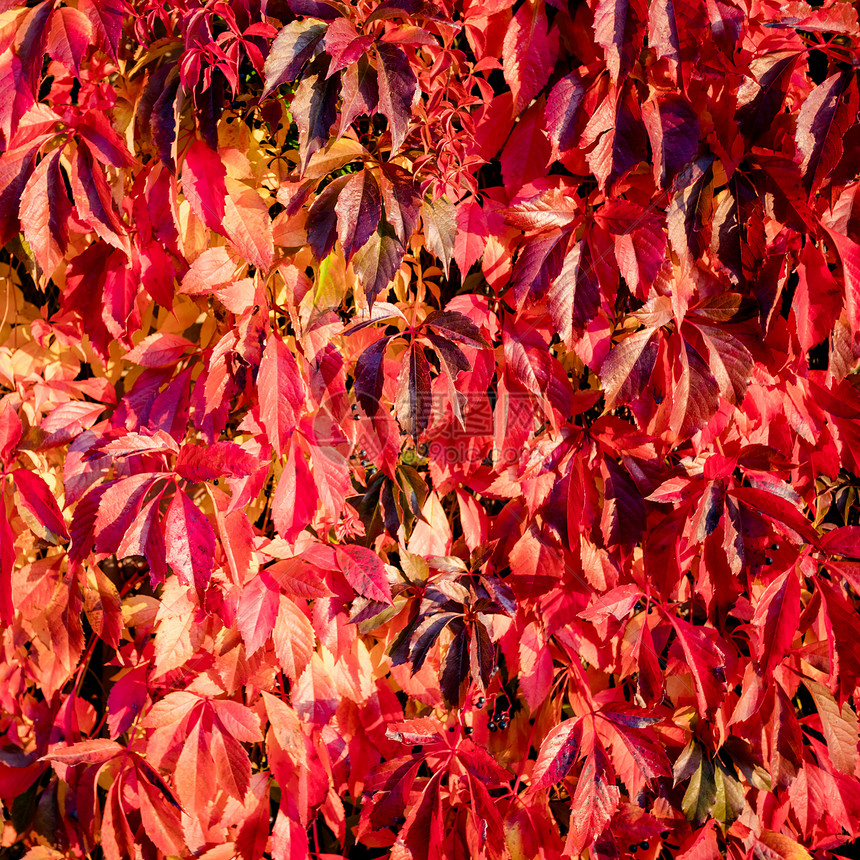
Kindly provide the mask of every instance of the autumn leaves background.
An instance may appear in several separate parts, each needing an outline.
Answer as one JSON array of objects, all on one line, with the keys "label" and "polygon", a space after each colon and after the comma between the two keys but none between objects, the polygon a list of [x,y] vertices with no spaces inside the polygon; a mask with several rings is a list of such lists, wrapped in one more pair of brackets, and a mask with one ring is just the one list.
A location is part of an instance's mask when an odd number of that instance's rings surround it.
[{"label": "autumn leaves background", "polygon": [[857,780],[860,409],[855,370],[860,357],[857,8],[851,3],[596,0],[575,3],[490,0],[127,2],[0,2],[0,138],[0,451],[4,491],[0,514],[0,778],[5,848],[13,857],[124,856],[482,858],[822,857],[860,832]]}]

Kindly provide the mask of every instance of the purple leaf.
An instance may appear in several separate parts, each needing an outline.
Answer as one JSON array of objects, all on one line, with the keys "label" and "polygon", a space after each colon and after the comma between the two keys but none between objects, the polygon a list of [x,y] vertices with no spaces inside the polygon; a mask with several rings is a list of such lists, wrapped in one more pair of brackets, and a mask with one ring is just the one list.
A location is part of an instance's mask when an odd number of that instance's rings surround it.
[{"label": "purple leaf", "polygon": [[317,196],[310,207],[307,217],[306,226],[309,246],[318,260],[324,260],[331,251],[337,238],[337,228],[338,222],[336,208],[338,196],[351,177],[347,174],[333,179]]},{"label": "purple leaf", "polygon": [[381,189],[386,219],[393,229],[398,240],[406,247],[417,225],[421,199],[411,173],[398,165],[387,162],[382,164],[381,179]]},{"label": "purple leaf", "polygon": [[264,66],[265,86],[261,97],[265,98],[275,89],[284,83],[290,82],[297,78],[303,66],[313,55],[327,28],[325,24],[311,19],[291,21],[280,30],[272,45]]},{"label": "purple leaf", "polygon": [[397,153],[406,137],[412,108],[418,94],[418,85],[417,78],[404,51],[395,45],[379,41],[375,46],[378,61],[377,74],[379,93],[378,111],[387,117],[392,140],[391,153]]},{"label": "purple leaf", "polygon": [[398,421],[405,432],[417,439],[429,424],[431,407],[430,388],[430,367],[423,348],[420,344],[413,342],[408,349],[403,359],[401,371],[398,377],[395,407]]},{"label": "purple leaf", "polygon": [[339,88],[339,79],[335,77],[327,79],[325,75],[328,61],[327,55],[321,55],[311,66],[298,84],[291,105],[291,111],[299,130],[299,151],[301,172],[303,173],[311,156],[328,143],[330,129],[337,117],[337,100]]},{"label": "purple leaf", "polygon": [[353,260],[353,268],[364,291],[368,305],[372,305],[376,297],[388,287],[396,275],[405,254],[405,248],[394,235],[389,232],[389,229],[375,231],[368,241],[356,254]]},{"label": "purple leaf", "polygon": [[338,226],[338,236],[347,262],[351,260],[357,250],[364,246],[375,231],[381,216],[381,205],[379,185],[369,170],[362,170],[350,176],[339,194],[335,208]]},{"label": "purple leaf", "polygon": [[390,337],[385,336],[373,343],[362,352],[356,363],[354,378],[354,384],[356,397],[360,406],[368,416],[373,417],[377,412],[384,382],[384,356]]},{"label": "purple leaf", "polygon": [[549,288],[548,297],[548,309],[560,336],[564,342],[572,348],[574,333],[581,334],[585,327],[596,314],[600,303],[600,286],[593,268],[590,246],[584,239],[574,243],[566,255],[560,272]]}]

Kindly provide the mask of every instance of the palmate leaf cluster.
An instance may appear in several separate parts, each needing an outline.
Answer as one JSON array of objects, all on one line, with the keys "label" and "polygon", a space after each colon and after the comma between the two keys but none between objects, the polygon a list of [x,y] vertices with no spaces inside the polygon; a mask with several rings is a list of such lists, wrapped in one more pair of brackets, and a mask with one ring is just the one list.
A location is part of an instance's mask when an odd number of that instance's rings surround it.
[{"label": "palmate leaf cluster", "polygon": [[236,0],[0,0],[0,793],[3,851],[13,858],[208,858],[389,857],[393,860],[563,858],[824,858],[860,836],[858,721],[860,242],[860,29],[857,3],[759,0]]}]

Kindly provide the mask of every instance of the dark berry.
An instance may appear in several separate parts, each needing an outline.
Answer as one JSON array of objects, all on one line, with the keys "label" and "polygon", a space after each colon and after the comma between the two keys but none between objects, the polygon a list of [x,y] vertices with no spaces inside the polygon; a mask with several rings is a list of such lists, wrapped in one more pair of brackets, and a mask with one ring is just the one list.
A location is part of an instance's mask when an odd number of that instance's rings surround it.
[{"label": "dark berry", "polygon": [[485,704],[485,698],[482,696],[477,699],[475,703],[475,707],[482,710]]},{"label": "dark berry", "polygon": [[645,850],[648,848],[648,842],[643,840],[639,845],[640,849]]},{"label": "dark berry", "polygon": [[497,730],[497,726],[495,722],[491,721],[489,721],[487,725],[487,727],[490,732],[494,732]]},{"label": "dark berry", "polygon": [[450,726],[448,729],[449,732],[452,733],[455,731],[455,726]]},{"label": "dark berry", "polygon": [[466,736],[470,736],[473,732],[473,728],[471,726],[467,726],[464,730],[464,732]]}]

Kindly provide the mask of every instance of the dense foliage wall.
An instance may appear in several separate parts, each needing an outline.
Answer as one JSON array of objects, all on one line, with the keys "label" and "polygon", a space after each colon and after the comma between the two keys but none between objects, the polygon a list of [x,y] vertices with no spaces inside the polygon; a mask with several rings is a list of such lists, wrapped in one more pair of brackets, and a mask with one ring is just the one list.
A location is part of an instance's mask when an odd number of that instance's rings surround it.
[{"label": "dense foliage wall", "polygon": [[858,596],[860,592],[860,181],[857,3],[760,0],[235,0],[0,0],[0,705],[0,787],[3,857],[52,858],[489,858],[821,858],[860,835]]}]

